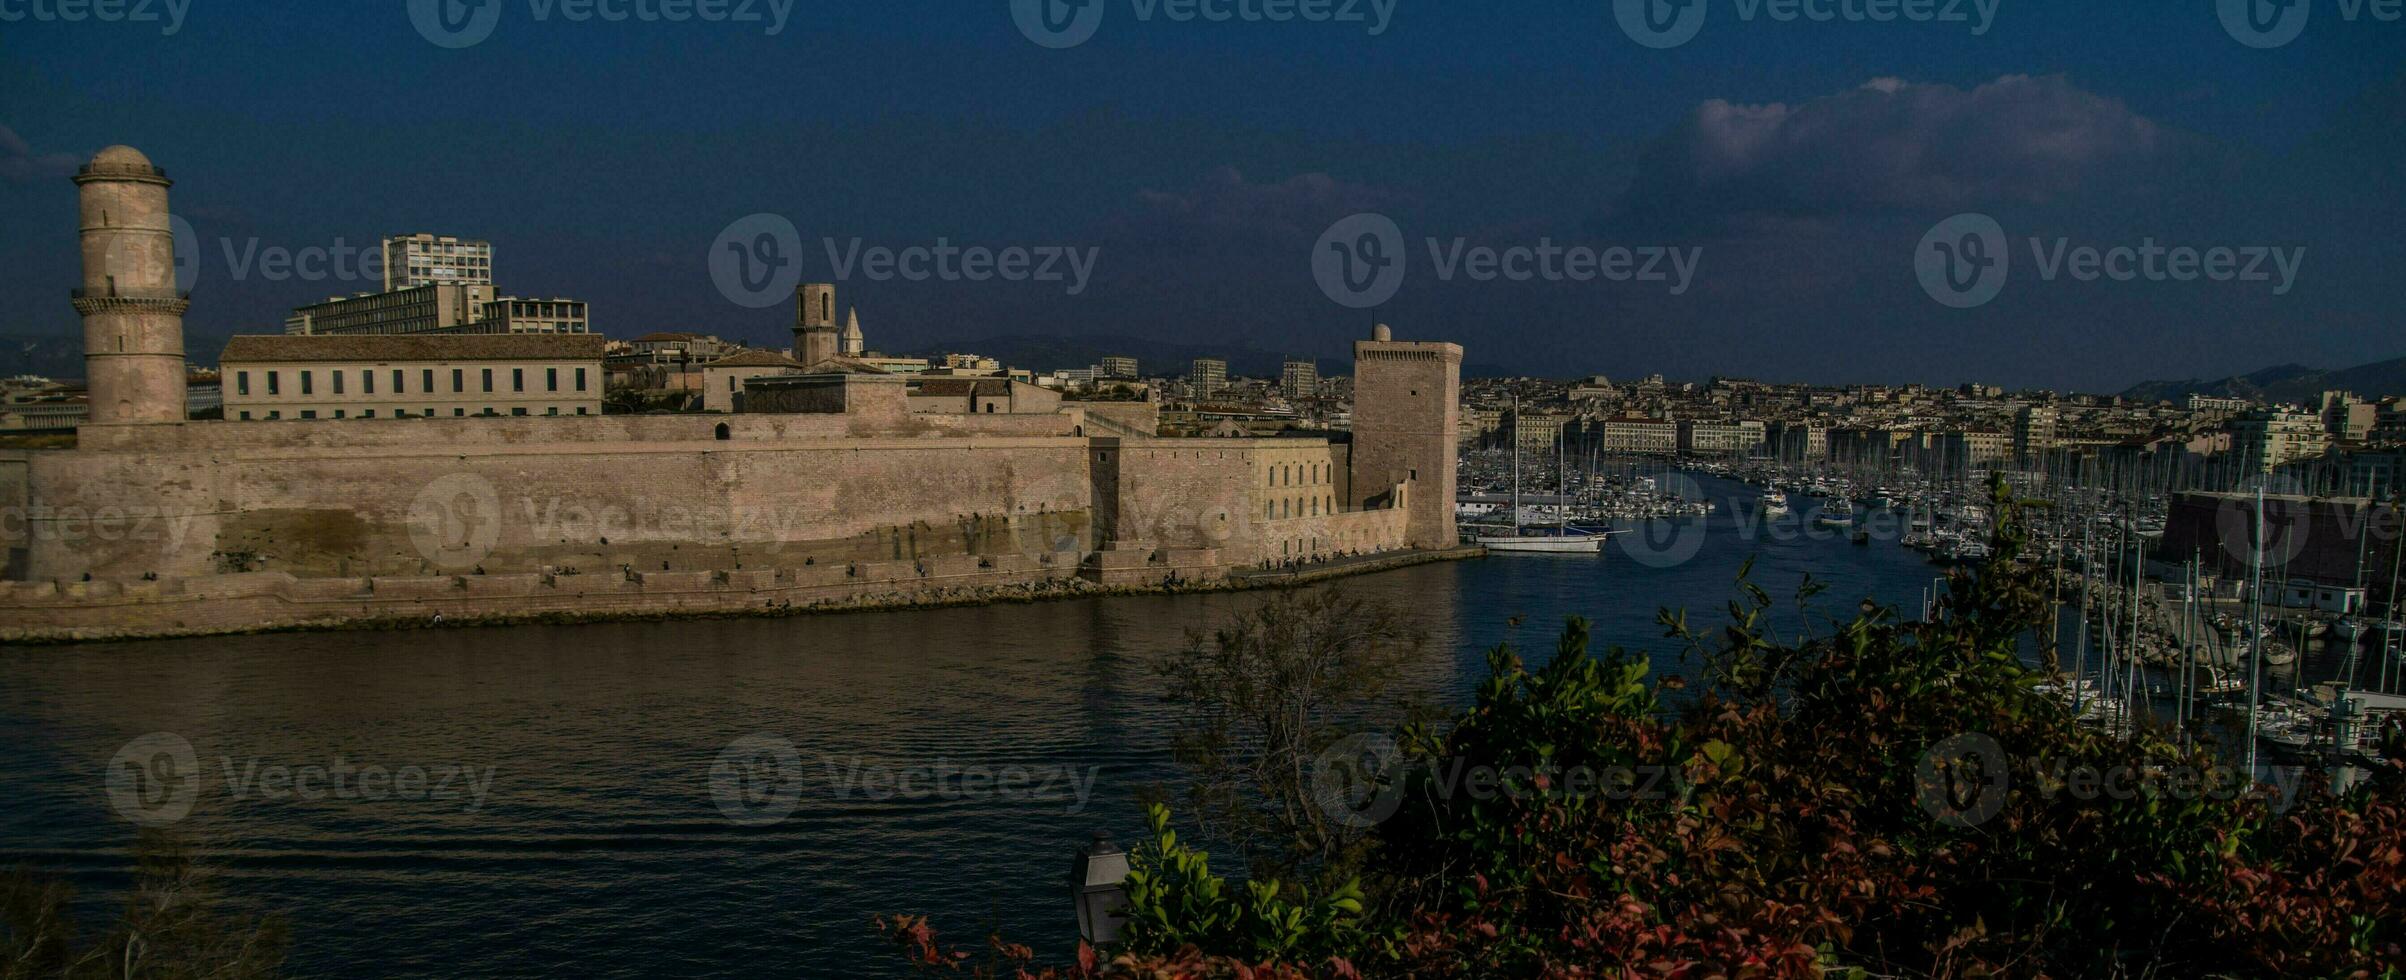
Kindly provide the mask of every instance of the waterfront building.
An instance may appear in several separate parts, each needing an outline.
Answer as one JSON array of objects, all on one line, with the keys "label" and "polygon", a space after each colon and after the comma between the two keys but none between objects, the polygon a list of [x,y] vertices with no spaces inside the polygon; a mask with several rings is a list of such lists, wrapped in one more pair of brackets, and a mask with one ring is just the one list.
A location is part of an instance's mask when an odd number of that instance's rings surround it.
[{"label": "waterfront building", "polygon": [[868,356],[857,359],[862,363],[891,374],[912,375],[928,373],[935,368],[929,359],[897,357]]},{"label": "waterfront building", "polygon": [[685,332],[664,331],[645,334],[628,341],[625,352],[612,355],[614,361],[621,359],[649,364],[669,365],[707,363],[741,352],[743,347],[722,340],[714,335]]},{"label": "waterfront building", "polygon": [[419,233],[388,237],[382,241],[384,291],[389,292],[437,283],[493,285],[492,247],[489,242]]},{"label": "waterfront building", "polygon": [[2244,473],[2266,474],[2283,465],[2302,458],[2321,454],[2329,447],[2323,420],[2320,416],[2276,410],[2265,410],[2250,413],[2231,422],[2232,449]]},{"label": "waterfront building", "polygon": [[1525,449],[1550,449],[1560,437],[1569,417],[1542,413],[1520,412],[1513,415],[1515,441]]},{"label": "waterfront building", "polygon": [[1720,455],[1743,456],[1752,455],[1763,447],[1766,435],[1765,423],[1752,420],[1729,421],[1686,420],[1678,424],[1678,451],[1693,455]]},{"label": "waterfront building", "polygon": [[317,336],[251,335],[232,337],[220,358],[225,418],[231,421],[586,415],[601,414],[603,339],[590,334],[518,335]]},{"label": "waterfront building", "polygon": [[1628,416],[1606,419],[1600,426],[1601,446],[1604,451],[1612,453],[1663,454],[1675,453],[1679,447],[1679,427],[1677,423],[1662,419]]},{"label": "waterfront building", "polygon": [[2379,406],[2345,391],[2326,391],[2321,395],[2320,412],[2326,433],[2332,440],[2340,442],[2361,442],[2370,438],[2378,420]]},{"label": "waterfront building", "polygon": [[2046,405],[2028,405],[2017,411],[2013,433],[2013,457],[2018,466],[2028,467],[2056,447],[2060,415],[2056,408]]},{"label": "waterfront building", "polygon": [[533,299],[501,297],[485,304],[479,321],[463,332],[488,333],[592,333],[586,302],[563,298]]},{"label": "waterfront building", "polygon": [[1282,364],[1281,391],[1289,399],[1316,397],[1320,378],[1316,362],[1308,360],[1288,359]]},{"label": "waterfront building", "polygon": [[1218,393],[1227,386],[1228,366],[1226,360],[1215,358],[1197,358],[1191,362],[1188,380],[1193,396],[1197,398],[1207,398]]},{"label": "waterfront building", "polygon": [[431,283],[398,290],[331,298],[324,302],[298,308],[286,323],[287,334],[328,336],[456,333],[480,320],[495,297],[491,284]]},{"label": "waterfront building", "polygon": [[2192,394],[2185,400],[2185,406],[2190,412],[2232,414],[2249,411],[2255,407],[2253,402],[2245,399],[2220,397]]},{"label": "waterfront building", "polygon": [[592,330],[586,303],[566,298],[499,297],[494,282],[490,243],[422,233],[388,238],[382,242],[383,291],[355,294],[297,308],[284,324],[287,335],[388,335],[442,333],[583,333]]},{"label": "waterfront building", "polygon": [[1939,467],[1941,472],[1960,474],[2010,465],[2013,444],[2010,434],[1997,429],[1973,428],[1955,430],[1943,433],[1938,441]]}]

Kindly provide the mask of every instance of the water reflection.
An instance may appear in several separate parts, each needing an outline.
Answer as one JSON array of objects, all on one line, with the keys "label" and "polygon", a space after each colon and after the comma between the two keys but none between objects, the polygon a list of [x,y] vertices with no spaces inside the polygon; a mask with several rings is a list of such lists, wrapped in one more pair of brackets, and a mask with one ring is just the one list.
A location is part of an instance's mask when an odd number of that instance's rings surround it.
[{"label": "water reflection", "polygon": [[[163,730],[190,740],[203,777],[192,815],[176,827],[201,844],[236,897],[292,916],[300,972],[346,976],[584,974],[901,973],[868,924],[874,913],[928,912],[966,941],[995,926],[1040,948],[1065,949],[1074,937],[1064,881],[1070,849],[1098,829],[1133,840],[1137,790],[1167,780],[1167,718],[1147,663],[1260,596],[1202,595],[797,618],[403,633],[303,634],[0,651],[0,859],[69,873],[89,890],[119,885],[134,828],[110,807],[103,770],[128,739]],[[1845,617],[1865,593],[1912,608],[1933,572],[1909,551],[1811,537],[1750,534],[1725,504],[1695,559],[1663,568],[1626,559],[1529,556],[1414,568],[1348,582],[1344,587],[1399,606],[1430,635],[1425,662],[1408,678],[1462,702],[1485,673],[1483,650],[1509,640],[1542,663],[1564,615],[1590,615],[1598,642],[1650,651],[1662,673],[1693,672],[1654,621],[1658,606],[1688,606],[1709,623],[1727,601],[1740,562],[1757,556],[1756,581],[1785,597],[1806,570],[1832,585],[1811,616]],[[302,798],[263,787],[261,769],[335,765],[491,770],[485,798]],[[712,795],[711,768],[732,741],[763,734],[790,741],[800,757],[802,790],[789,817],[760,828],[731,822]],[[932,789],[923,773],[1091,773],[1091,796]],[[1803,630],[1809,618],[1782,609],[1780,629]],[[915,793],[891,780],[911,771]],[[1724,499],[1745,490],[1712,482]]]}]

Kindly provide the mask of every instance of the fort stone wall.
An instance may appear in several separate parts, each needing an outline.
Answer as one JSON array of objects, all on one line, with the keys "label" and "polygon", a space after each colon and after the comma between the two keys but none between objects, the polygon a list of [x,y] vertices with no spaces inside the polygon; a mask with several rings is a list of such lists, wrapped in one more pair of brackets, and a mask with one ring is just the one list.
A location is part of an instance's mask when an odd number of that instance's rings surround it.
[{"label": "fort stone wall", "polygon": [[[299,577],[534,572],[546,569],[724,570],[827,561],[913,560],[940,555],[1082,553],[1093,545],[1085,441],[1071,437],[987,436],[589,442],[517,442],[496,431],[457,441],[286,448],[272,439],[226,449],[28,452],[19,539],[25,579],[188,577],[234,571],[283,571]],[[195,430],[211,438],[246,426],[227,424]]]}]

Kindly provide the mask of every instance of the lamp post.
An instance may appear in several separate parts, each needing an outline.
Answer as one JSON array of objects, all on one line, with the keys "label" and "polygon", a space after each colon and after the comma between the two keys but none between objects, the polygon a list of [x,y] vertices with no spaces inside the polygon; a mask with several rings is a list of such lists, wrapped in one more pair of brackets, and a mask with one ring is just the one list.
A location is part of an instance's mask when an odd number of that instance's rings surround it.
[{"label": "lamp post", "polygon": [[1128,901],[1124,883],[1129,871],[1128,855],[1111,844],[1104,834],[1097,832],[1092,843],[1076,852],[1071,869],[1070,879],[1081,938],[1096,946],[1108,945],[1118,940],[1123,919],[1121,913]]}]

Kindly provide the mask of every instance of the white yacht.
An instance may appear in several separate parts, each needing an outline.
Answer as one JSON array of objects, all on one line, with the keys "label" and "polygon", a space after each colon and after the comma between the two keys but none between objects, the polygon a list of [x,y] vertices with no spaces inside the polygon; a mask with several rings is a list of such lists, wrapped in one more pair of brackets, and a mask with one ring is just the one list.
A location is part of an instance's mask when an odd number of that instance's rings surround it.
[{"label": "white yacht", "polygon": [[1758,500],[1762,514],[1767,518],[1776,518],[1786,516],[1789,512],[1789,501],[1785,494],[1775,489],[1764,491]]}]

